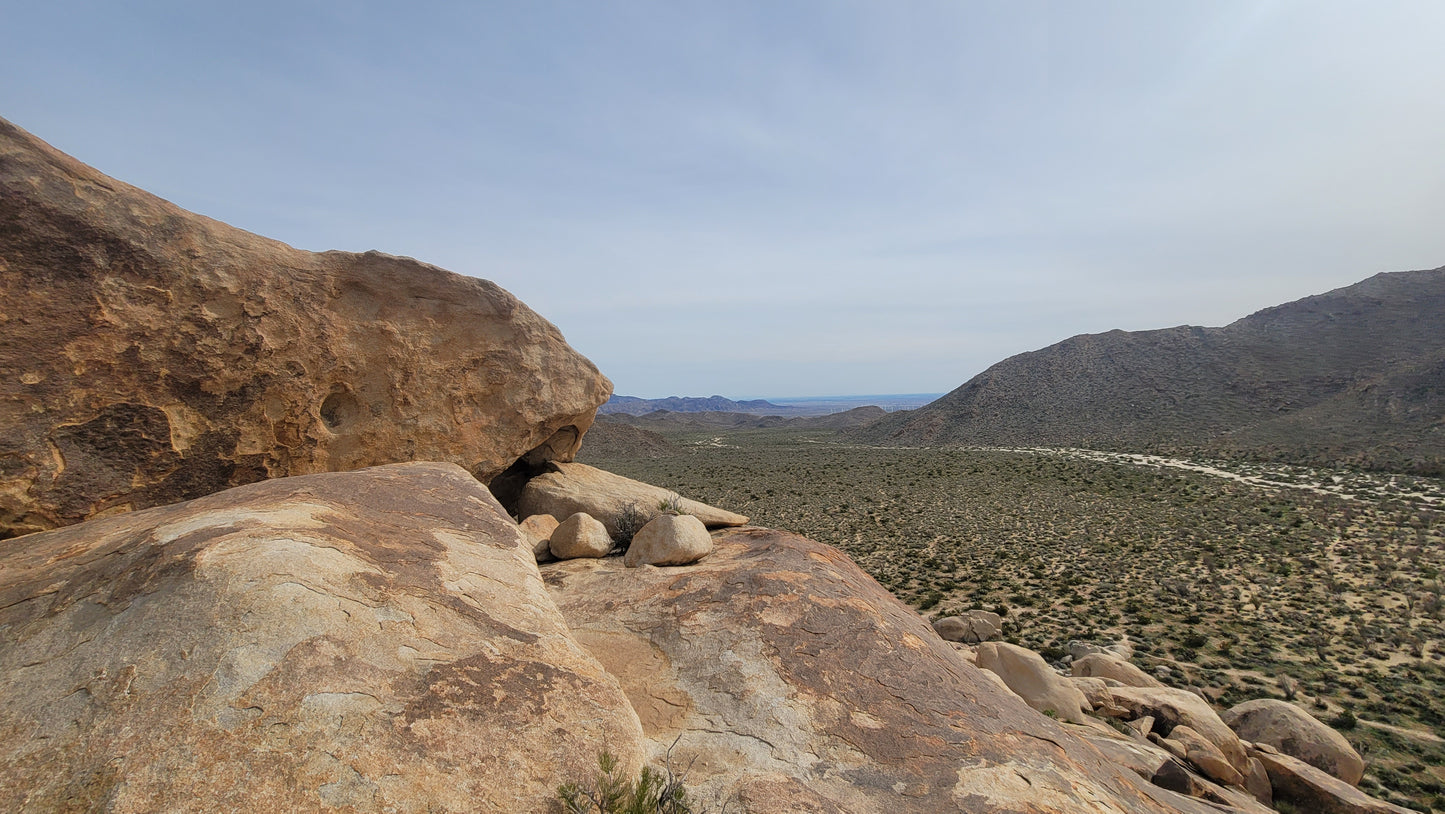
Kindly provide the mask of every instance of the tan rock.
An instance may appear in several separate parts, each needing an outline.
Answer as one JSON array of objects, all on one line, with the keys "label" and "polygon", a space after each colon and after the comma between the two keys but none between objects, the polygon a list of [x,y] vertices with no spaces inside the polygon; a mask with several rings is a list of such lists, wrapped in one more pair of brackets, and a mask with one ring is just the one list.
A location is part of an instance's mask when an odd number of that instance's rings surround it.
[{"label": "tan rock", "polygon": [[549,545],[551,554],[555,559],[598,558],[606,556],[613,549],[613,541],[603,524],[588,514],[579,512],[572,515],[560,523],[551,536]]},{"label": "tan rock", "polygon": [[0,553],[0,811],[222,811],[545,811],[559,781],[595,772],[597,750],[607,747],[635,772],[644,758],[640,724],[613,676],[577,644],[542,584],[531,550],[491,495],[464,470],[449,464],[420,463],[260,482],[185,503],[106,518],[32,536]]},{"label": "tan rock", "polygon": [[1207,777],[1227,786],[1242,786],[1244,781],[1244,776],[1230,764],[1218,747],[1186,725],[1178,725],[1170,732],[1169,739],[1183,745],[1186,759]]},{"label": "tan rock", "polygon": [[1106,678],[1116,681],[1123,685],[1141,687],[1163,687],[1162,683],[1145,673],[1141,669],[1129,662],[1109,653],[1097,653],[1084,656],[1074,661],[1071,666],[1073,676]]},{"label": "tan rock", "polygon": [[1148,715],[1131,720],[1126,721],[1126,725],[1134,732],[1139,740],[1148,741],[1155,721],[1154,716]]},{"label": "tan rock", "polygon": [[[584,464],[561,463],[548,466],[549,470],[528,481],[521,493],[518,510],[521,515],[548,513],[562,518],[578,512],[584,512],[603,522],[611,535],[618,534],[616,519],[628,505],[634,505],[646,521],[661,513],[659,504],[675,496],[671,491],[613,474]],[[682,511],[699,519],[708,527],[745,525],[748,521],[747,517],[684,498],[679,502]]]},{"label": "tan rock", "polygon": [[685,565],[693,563],[708,555],[714,548],[712,539],[702,521],[692,515],[676,515],[663,513],[653,518],[635,535],[624,556],[624,564],[628,567],[636,567],[640,565]]},{"label": "tan rock", "polygon": [[532,547],[536,561],[543,562],[552,559],[550,548],[551,535],[559,525],[559,521],[551,515],[543,514],[524,518],[518,525],[524,537]]},{"label": "tan rock", "polygon": [[1069,677],[1069,681],[1084,694],[1095,715],[1117,718],[1127,718],[1130,714],[1128,710],[1115,704],[1107,683],[1101,678]]},{"label": "tan rock", "polygon": [[688,784],[703,801],[759,792],[757,811],[846,811],[855,814],[935,814],[939,812],[1028,811],[1036,814],[1207,811],[1202,808],[1180,808],[1148,784],[995,685],[936,635],[914,610],[903,605],[835,549],[779,531],[749,528],[715,532],[716,551],[688,569],[626,569],[616,558],[544,564],[545,581],[579,639],[596,642],[611,660],[629,665],[621,683],[636,708],[651,710],[642,720],[655,756],[681,735],[673,758],[683,766],[694,760]]},{"label": "tan rock", "polygon": [[8,315],[0,345],[0,461],[0,538],[66,525],[94,516],[176,502],[256,480],[414,460],[448,461],[487,481],[521,458],[569,460],[612,386],[593,365],[569,347],[558,330],[497,285],[405,258],[376,253],[304,252],[194,214],[89,168],[0,119],[0,314]]},{"label": "tan rock", "polygon": [[1294,757],[1257,749],[1252,755],[1262,763],[1270,779],[1275,801],[1289,803],[1312,814],[1413,814],[1410,810],[1368,796],[1352,785]]},{"label": "tan rock", "polygon": [[1062,720],[1080,723],[1084,720],[1083,711],[1090,709],[1087,699],[1068,679],[1057,674],[1037,653],[1019,646],[1001,642],[987,642],[979,646],[977,661],[979,667],[997,673],[1010,689],[1036,710],[1055,713]]},{"label": "tan rock", "polygon": [[969,644],[976,644],[997,638],[1002,630],[1002,619],[997,613],[980,610],[971,610],[959,616],[946,617],[936,620],[932,624],[936,632],[947,641],[961,642]]},{"label": "tan rock", "polygon": [[1195,774],[1178,761],[1171,760],[1162,765],[1150,782],[1163,788],[1194,798],[1206,801],[1229,812],[1241,814],[1272,814],[1273,809],[1266,807],[1239,789],[1221,786]]},{"label": "tan rock", "polygon": [[1273,806],[1272,786],[1266,770],[1262,762],[1256,757],[1250,756],[1249,761],[1249,767],[1245,775],[1245,788],[1257,801],[1267,806]]},{"label": "tan rock", "polygon": [[1304,761],[1352,785],[1358,785],[1364,771],[1364,760],[1342,735],[1293,704],[1275,699],[1256,699],[1237,705],[1220,716],[1241,738],[1276,747],[1283,753]]},{"label": "tan rock", "polygon": [[1236,771],[1245,771],[1248,767],[1247,759],[1242,745],[1236,735],[1204,700],[1187,691],[1164,687],[1144,687],[1123,686],[1109,688],[1117,705],[1127,708],[1136,716],[1153,715],[1166,732],[1182,724],[1198,733],[1217,747]]}]

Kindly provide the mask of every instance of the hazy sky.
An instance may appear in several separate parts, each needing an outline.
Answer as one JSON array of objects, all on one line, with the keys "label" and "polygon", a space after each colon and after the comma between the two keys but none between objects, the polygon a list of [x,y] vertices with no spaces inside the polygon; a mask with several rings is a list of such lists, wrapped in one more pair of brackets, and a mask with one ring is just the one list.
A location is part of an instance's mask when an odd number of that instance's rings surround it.
[{"label": "hazy sky", "polygon": [[130,2],[6,2],[0,24],[0,115],[105,172],[208,216],[311,250],[379,248],[498,282],[551,320],[627,394],[750,397],[948,391],[999,359],[1083,332],[1226,323],[1259,308],[1348,284],[1378,272],[1445,265],[1445,2],[1225,2],[906,2],[677,2]]}]

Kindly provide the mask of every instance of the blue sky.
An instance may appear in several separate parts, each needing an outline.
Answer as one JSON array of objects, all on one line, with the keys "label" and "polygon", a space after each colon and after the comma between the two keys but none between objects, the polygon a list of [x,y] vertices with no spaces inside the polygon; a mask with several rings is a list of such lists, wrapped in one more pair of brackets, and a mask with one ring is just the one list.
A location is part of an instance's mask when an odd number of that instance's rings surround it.
[{"label": "blue sky", "polygon": [[105,172],[201,213],[306,249],[384,250],[499,282],[553,322],[628,395],[790,396],[948,391],[997,360],[1083,332],[1225,323],[1258,309],[1390,271],[1445,265],[1445,2],[1376,2],[802,2],[118,3],[8,3],[0,33],[0,115]]}]

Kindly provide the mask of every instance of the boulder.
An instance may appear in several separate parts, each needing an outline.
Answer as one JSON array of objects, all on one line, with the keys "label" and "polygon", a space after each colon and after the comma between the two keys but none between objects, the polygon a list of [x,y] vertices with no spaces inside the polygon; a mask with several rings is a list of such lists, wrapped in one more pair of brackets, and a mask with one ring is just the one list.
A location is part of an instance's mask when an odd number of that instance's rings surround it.
[{"label": "boulder", "polygon": [[1240,740],[1204,700],[1187,691],[1164,687],[1144,687],[1122,686],[1109,688],[1115,703],[1128,709],[1137,717],[1150,715],[1156,718],[1154,729],[1167,737],[1176,726],[1185,725],[1202,736],[1220,750],[1231,766],[1241,773],[1249,769],[1246,755]]},{"label": "boulder", "polygon": [[1272,786],[1267,772],[1263,764],[1257,757],[1250,756],[1248,770],[1244,775],[1244,785],[1247,791],[1259,802],[1267,806],[1273,806]]},{"label": "boulder", "polygon": [[535,515],[525,518],[519,523],[519,527],[524,537],[532,547],[535,559],[539,562],[551,560],[550,543],[551,535],[559,525],[559,521],[551,515]]},{"label": "boulder", "polygon": [[1076,660],[1088,655],[1104,652],[1103,648],[1092,643],[1079,640],[1070,640],[1067,645],[1067,651],[1070,658]]},{"label": "boulder", "polygon": [[1128,686],[1145,687],[1162,687],[1162,684],[1131,663],[1111,654],[1101,652],[1084,656],[1076,660],[1071,666],[1073,676],[1107,678]]},{"label": "boulder", "polygon": [[[577,512],[584,512],[603,522],[611,535],[618,535],[617,519],[629,505],[634,506],[644,522],[662,513],[659,504],[677,497],[673,492],[579,463],[561,463],[548,466],[547,471],[530,479],[522,489],[518,506],[519,514],[526,515],[544,513],[565,517]],[[738,526],[748,523],[747,517],[681,497],[679,505],[682,512],[696,517],[709,527]]]},{"label": "boulder", "polygon": [[551,554],[555,559],[600,558],[606,556],[614,547],[613,540],[602,523],[585,513],[578,512],[572,515],[558,525],[551,535],[549,545]]},{"label": "boulder", "polygon": [[624,563],[628,568],[643,565],[686,565],[696,562],[711,553],[714,547],[713,541],[702,521],[692,515],[677,515],[662,513],[648,521],[634,537],[624,556]]},{"label": "boulder", "polygon": [[1105,646],[1104,651],[1126,662],[1131,659],[1134,654],[1134,649],[1129,637],[1126,633],[1119,640],[1112,644]]},{"label": "boulder", "polygon": [[1239,790],[1220,786],[1191,772],[1180,762],[1171,760],[1164,763],[1150,780],[1153,784],[1189,797],[1207,801],[1215,806],[1214,811],[1223,810],[1232,814],[1272,814],[1273,810],[1260,804],[1256,800]]},{"label": "boulder", "polygon": [[568,346],[557,329],[497,285],[405,258],[375,253],[307,252],[195,215],[72,159],[0,119],[0,389],[0,538],[68,525],[95,516],[177,502],[263,479],[416,460],[451,461],[486,482],[518,461],[570,460],[612,386],[591,363]]},{"label": "boulder", "polygon": [[1293,704],[1284,701],[1266,698],[1247,701],[1226,711],[1220,718],[1243,739],[1273,746],[1285,754],[1299,759],[1352,785],[1358,785],[1364,773],[1364,760],[1342,735]]},{"label": "boulder", "polygon": [[608,748],[631,773],[644,761],[643,731],[617,682],[573,637],[542,584],[531,550],[494,498],[468,472],[451,464],[419,463],[259,482],[186,503],[105,518],[37,534],[0,549],[0,811],[547,811],[561,779],[591,777],[599,748]]},{"label": "boulder", "polygon": [[767,792],[754,810],[910,814],[986,811],[1027,811],[1035,814],[1206,811],[1201,808],[1179,808],[1142,780],[994,684],[934,633],[925,621],[833,548],[784,532],[747,527],[714,532],[715,552],[687,569],[627,569],[616,559],[556,562],[541,566],[545,581],[575,634],[617,675],[638,713],[654,755],[662,755],[674,741],[673,765],[692,766],[687,779],[698,800],[722,800]]},{"label": "boulder", "polygon": [[1307,763],[1287,755],[1259,749],[1252,753],[1263,765],[1270,779],[1274,801],[1290,803],[1299,810],[1319,814],[1416,814],[1410,810],[1370,797],[1352,785]]},{"label": "boulder", "polygon": [[1020,697],[1031,707],[1042,712],[1051,712],[1063,720],[1079,723],[1084,721],[1083,710],[1091,710],[1085,696],[1066,678],[1059,675],[1035,652],[1019,646],[1000,642],[988,642],[979,646],[977,661],[979,667],[994,672]]},{"label": "boulder", "polygon": [[1170,732],[1169,739],[1184,746],[1186,759],[1207,777],[1227,786],[1242,786],[1244,781],[1244,775],[1230,764],[1218,747],[1186,725],[1178,725]]},{"label": "boulder", "polygon": [[1072,677],[1067,680],[1083,693],[1095,715],[1114,718],[1122,718],[1129,717],[1129,711],[1116,705],[1105,681],[1098,678]]},{"label": "boulder", "polygon": [[941,618],[932,623],[933,628],[946,641],[961,642],[969,644],[978,644],[995,638],[1002,632],[1002,619],[997,613],[980,610],[971,610],[961,615]]}]

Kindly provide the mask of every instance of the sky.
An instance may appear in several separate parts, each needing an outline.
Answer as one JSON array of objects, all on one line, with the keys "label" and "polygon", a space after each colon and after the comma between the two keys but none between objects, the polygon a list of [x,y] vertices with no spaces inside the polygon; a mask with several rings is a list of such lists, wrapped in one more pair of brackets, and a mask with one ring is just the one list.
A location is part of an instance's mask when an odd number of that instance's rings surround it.
[{"label": "sky", "polygon": [[1356,282],[1375,273],[1445,266],[1445,4],[1437,0],[1032,2],[789,0],[506,2],[97,2],[0,0],[0,115],[104,172],[200,213],[308,250],[382,250],[498,282],[550,320],[627,395],[767,397],[947,392],[1001,359],[1081,333],[1227,323],[1259,309]]}]

